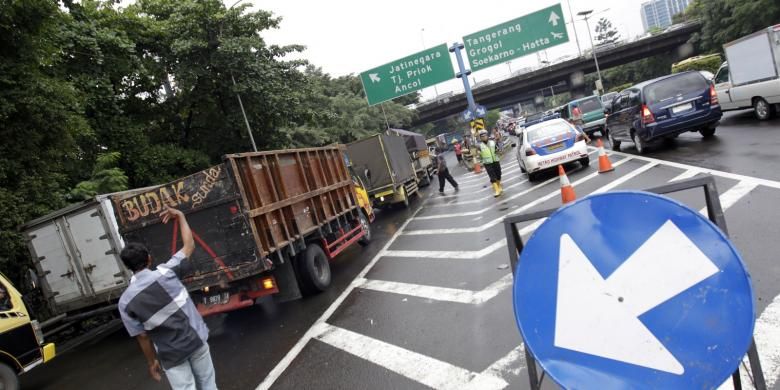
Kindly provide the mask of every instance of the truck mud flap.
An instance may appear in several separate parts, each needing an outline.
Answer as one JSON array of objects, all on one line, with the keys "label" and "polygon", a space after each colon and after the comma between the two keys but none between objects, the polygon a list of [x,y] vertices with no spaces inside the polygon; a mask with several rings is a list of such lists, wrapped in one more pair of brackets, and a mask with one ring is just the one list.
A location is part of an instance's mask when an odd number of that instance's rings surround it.
[{"label": "truck mud flap", "polygon": [[275,268],[273,271],[273,275],[276,281],[279,291],[277,294],[273,295],[275,301],[280,302],[285,302],[295,300],[302,298],[302,294],[298,283],[292,263],[288,258],[282,263],[276,262]]}]

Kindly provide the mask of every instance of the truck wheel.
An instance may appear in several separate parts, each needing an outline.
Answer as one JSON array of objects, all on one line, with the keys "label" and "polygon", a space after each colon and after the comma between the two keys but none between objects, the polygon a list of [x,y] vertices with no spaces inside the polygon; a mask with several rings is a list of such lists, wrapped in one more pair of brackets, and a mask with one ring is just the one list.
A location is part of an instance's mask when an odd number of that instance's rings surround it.
[{"label": "truck wheel", "polygon": [[755,99],[753,106],[756,117],[760,120],[763,121],[770,119],[773,115],[773,106],[769,105],[764,99],[759,97]]},{"label": "truck wheel", "polygon": [[17,377],[16,372],[7,365],[3,363],[0,363],[0,386],[5,390],[18,390],[19,388],[18,375]]},{"label": "truck wheel", "polygon": [[359,216],[358,220],[364,233],[364,234],[358,242],[361,246],[366,246],[370,243],[371,239],[371,230],[368,218],[364,215],[363,211],[359,211]]},{"label": "truck wheel", "polygon": [[403,204],[404,208],[408,208],[410,203],[409,200],[409,196],[407,192],[405,186],[404,188],[402,185],[401,190],[403,197]]},{"label": "truck wheel", "polygon": [[331,272],[328,259],[321,247],[316,244],[309,244],[304,251],[297,257],[298,265],[298,269],[302,290],[306,295],[310,295],[325,291],[330,284],[331,280]]}]

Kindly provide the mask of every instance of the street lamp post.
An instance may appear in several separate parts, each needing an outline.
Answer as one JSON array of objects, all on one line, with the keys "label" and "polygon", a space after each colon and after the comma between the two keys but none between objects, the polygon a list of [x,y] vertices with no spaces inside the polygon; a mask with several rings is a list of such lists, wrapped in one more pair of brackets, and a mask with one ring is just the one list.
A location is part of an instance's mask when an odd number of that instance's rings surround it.
[{"label": "street lamp post", "polygon": [[589,16],[594,10],[587,10],[585,11],[581,11],[576,15],[582,16],[586,24],[590,41],[591,42],[592,52],[594,59],[596,69],[598,78],[598,82],[597,89],[600,93],[603,88],[603,83],[598,62],[596,50],[592,37],[592,34],[589,25]]},{"label": "street lamp post", "polygon": [[578,51],[579,56],[582,57],[582,53],[578,37],[576,26],[573,22],[574,20],[574,16],[573,18],[570,2],[567,0],[567,3],[572,21],[572,26],[574,31],[575,39],[577,45]]},{"label": "street lamp post", "polygon": [[[240,108],[247,130],[252,146],[254,152],[258,151],[253,135],[243,104],[240,94],[237,91],[235,92]],[[237,84],[232,72],[230,71],[231,78],[234,89],[237,85]],[[227,9],[230,10],[238,4],[244,0],[238,0]],[[220,39],[222,34],[222,29],[220,25]]]}]

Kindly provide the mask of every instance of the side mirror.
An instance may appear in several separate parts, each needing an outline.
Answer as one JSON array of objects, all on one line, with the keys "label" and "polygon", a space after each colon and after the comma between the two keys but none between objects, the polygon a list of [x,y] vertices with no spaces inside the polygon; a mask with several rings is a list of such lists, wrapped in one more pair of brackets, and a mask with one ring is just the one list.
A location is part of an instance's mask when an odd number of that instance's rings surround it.
[{"label": "side mirror", "polygon": [[605,115],[609,115],[611,110],[608,108],[604,108],[603,112]]}]

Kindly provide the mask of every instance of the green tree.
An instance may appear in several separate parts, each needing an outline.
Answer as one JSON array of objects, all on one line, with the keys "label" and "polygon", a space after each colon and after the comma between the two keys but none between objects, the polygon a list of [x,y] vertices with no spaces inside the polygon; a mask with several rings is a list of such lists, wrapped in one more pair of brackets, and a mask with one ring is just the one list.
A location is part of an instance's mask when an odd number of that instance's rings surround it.
[{"label": "green tree", "polygon": [[69,168],[84,155],[77,145],[76,139],[90,139],[93,133],[82,117],[83,108],[79,94],[69,82],[60,78],[57,72],[58,63],[62,57],[62,49],[54,44],[53,39],[61,34],[61,14],[56,4],[48,0],[2,1],[0,9],[0,80],[0,152],[0,268],[17,283],[22,271],[29,262],[25,243],[17,229],[22,223],[63,206],[65,189],[70,187],[74,173]]},{"label": "green tree", "polygon": [[612,43],[616,42],[620,39],[620,35],[617,29],[613,25],[611,21],[606,18],[602,17],[598,21],[595,28],[595,32],[597,33],[596,40],[596,45],[603,45]]},{"label": "green tree", "polygon": [[95,195],[123,191],[128,189],[128,179],[123,170],[117,167],[121,154],[118,152],[109,152],[98,155],[92,175],[90,179],[77,184],[75,188],[69,193],[69,200],[85,200],[94,197]]},{"label": "green tree", "polygon": [[751,0],[747,1],[733,0],[694,0],[685,11],[681,20],[699,20],[702,24],[701,31],[693,35],[690,42],[696,45],[704,53],[721,52],[724,44],[777,23],[780,19],[780,2],[773,0]]}]

